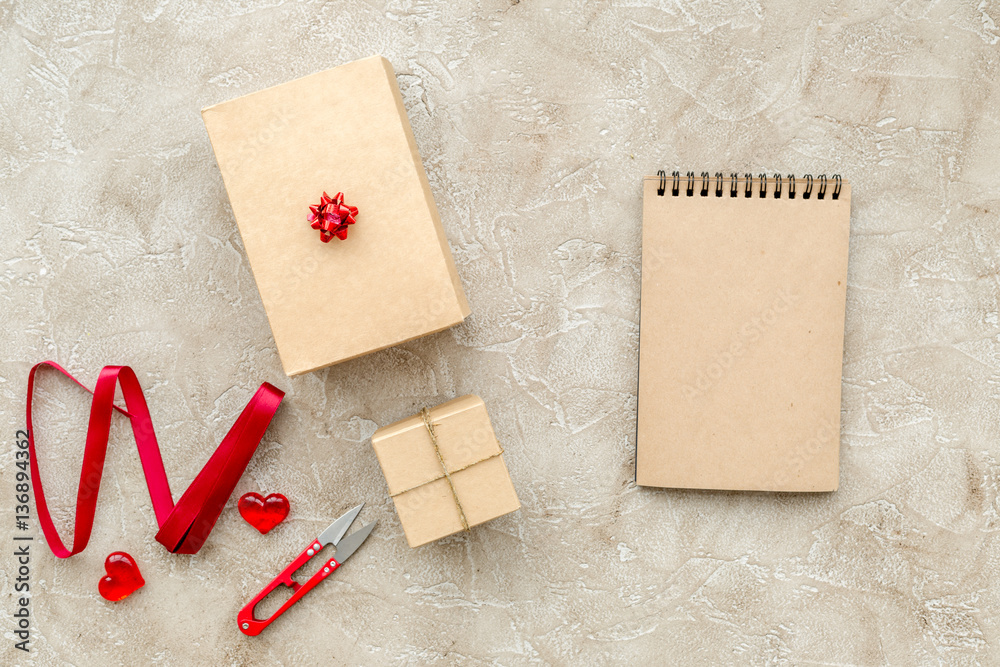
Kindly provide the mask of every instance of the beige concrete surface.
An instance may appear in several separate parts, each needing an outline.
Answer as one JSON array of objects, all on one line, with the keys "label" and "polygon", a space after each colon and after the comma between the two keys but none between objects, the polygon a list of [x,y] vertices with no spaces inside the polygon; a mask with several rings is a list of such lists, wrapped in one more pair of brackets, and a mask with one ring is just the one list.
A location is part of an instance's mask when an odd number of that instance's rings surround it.
[{"label": "beige concrete surface", "polygon": [[[540,2],[534,1],[297,3],[284,0],[47,2],[0,2],[0,386],[6,443],[0,450],[0,612],[0,663],[24,665],[605,664],[1000,665],[1000,301],[998,287],[1000,184],[1000,3],[986,2]],[[633,485],[641,177],[662,168],[844,174],[854,186],[844,374],[841,489],[819,496],[648,490]],[[199,112],[207,105],[376,52],[392,60],[473,315],[450,331],[297,379],[284,378]],[[197,556],[172,556],[153,540],[155,524],[132,439],[122,419],[114,428],[94,537],[86,553],[58,562],[39,539],[33,544],[30,654],[14,649],[14,433],[22,427],[26,374],[31,362],[55,359],[91,385],[103,364],[132,364],[146,390],[176,498],[191,480],[260,382],[270,380],[289,393],[237,491],[281,492],[291,500],[291,517],[265,537],[239,518],[234,500]],[[419,550],[408,549],[368,440],[376,427],[466,392],[485,398],[523,506],[519,512]],[[340,512],[362,499],[379,528],[346,566],[257,639],[238,633],[235,612]],[[64,537],[68,541],[88,403],[84,393],[48,375],[39,393],[38,429],[43,475]],[[108,604],[96,593],[104,557],[119,548],[138,558],[148,584],[125,602]]]}]

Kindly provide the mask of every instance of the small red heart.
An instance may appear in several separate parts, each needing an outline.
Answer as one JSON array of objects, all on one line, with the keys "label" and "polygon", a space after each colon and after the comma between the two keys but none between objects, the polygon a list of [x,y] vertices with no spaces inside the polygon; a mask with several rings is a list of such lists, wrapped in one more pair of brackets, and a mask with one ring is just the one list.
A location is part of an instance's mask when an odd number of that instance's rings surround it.
[{"label": "small red heart", "polygon": [[239,511],[243,518],[261,533],[265,534],[285,519],[289,511],[289,503],[285,496],[275,493],[269,495],[265,497],[253,492],[249,492],[240,497],[238,504]]},{"label": "small red heart", "polygon": [[136,563],[130,555],[124,552],[114,552],[107,557],[105,564],[106,576],[101,579],[98,586],[100,594],[106,599],[113,602],[120,601],[143,586],[145,582]]}]

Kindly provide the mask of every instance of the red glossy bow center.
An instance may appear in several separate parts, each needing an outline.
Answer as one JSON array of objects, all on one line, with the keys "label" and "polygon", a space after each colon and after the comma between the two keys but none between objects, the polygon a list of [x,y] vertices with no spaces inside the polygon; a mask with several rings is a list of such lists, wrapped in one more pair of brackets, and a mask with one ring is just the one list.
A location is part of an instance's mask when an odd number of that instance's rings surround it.
[{"label": "red glossy bow center", "polygon": [[327,244],[335,235],[338,239],[345,240],[348,233],[348,226],[356,223],[355,217],[358,213],[358,208],[344,204],[344,194],[340,191],[332,198],[324,191],[320,203],[310,207],[310,213],[307,218],[312,228],[320,231],[321,240]]}]

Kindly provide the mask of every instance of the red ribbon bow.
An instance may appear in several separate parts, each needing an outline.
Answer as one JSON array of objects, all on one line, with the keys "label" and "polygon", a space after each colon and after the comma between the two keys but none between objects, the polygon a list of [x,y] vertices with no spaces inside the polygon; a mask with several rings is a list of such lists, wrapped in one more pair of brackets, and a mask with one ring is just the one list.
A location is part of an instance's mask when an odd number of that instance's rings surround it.
[{"label": "red ribbon bow", "polygon": [[[107,450],[112,411],[117,410],[130,420],[159,529],[155,539],[173,553],[194,554],[201,548],[257,447],[285,393],[267,383],[263,383],[211,457],[175,505],[173,501],[147,405],[136,375],[129,366],[107,366],[102,369],[94,390],[77,499],[73,546],[71,551],[64,546],[51,519],[41,482],[33,437],[32,404],[35,374],[40,367],[48,366],[63,373],[81,387],[90,391],[58,364],[47,360],[32,367],[28,379],[26,416],[27,420],[30,466],[39,520],[48,545],[57,557],[66,558],[85,550],[92,531],[97,498]],[[114,405],[115,391],[120,383],[127,411]]]},{"label": "red ribbon bow", "polygon": [[346,239],[348,232],[348,226],[356,223],[355,217],[358,213],[358,207],[344,205],[344,194],[340,191],[332,198],[324,191],[319,204],[314,206],[310,206],[310,213],[307,218],[312,228],[320,230],[321,240],[326,244],[335,236],[342,240]]}]

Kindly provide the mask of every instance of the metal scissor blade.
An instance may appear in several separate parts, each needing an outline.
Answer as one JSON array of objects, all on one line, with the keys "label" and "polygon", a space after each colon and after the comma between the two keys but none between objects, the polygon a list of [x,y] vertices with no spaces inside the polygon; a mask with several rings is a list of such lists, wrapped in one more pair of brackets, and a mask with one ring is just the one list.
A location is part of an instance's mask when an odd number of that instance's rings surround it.
[{"label": "metal scissor blade", "polygon": [[369,536],[377,522],[377,521],[364,526],[347,537],[343,539],[342,543],[338,546],[334,558],[338,563],[343,564],[366,539]]},{"label": "metal scissor blade", "polygon": [[362,503],[347,512],[336,520],[326,529],[319,535],[318,540],[321,545],[331,544],[335,546],[338,545],[352,523],[360,512],[365,503]]}]

